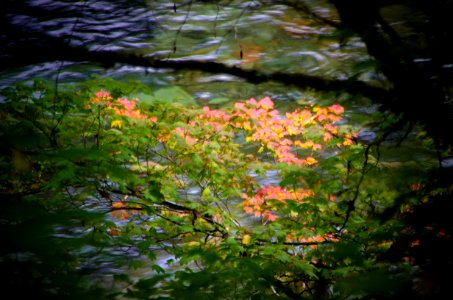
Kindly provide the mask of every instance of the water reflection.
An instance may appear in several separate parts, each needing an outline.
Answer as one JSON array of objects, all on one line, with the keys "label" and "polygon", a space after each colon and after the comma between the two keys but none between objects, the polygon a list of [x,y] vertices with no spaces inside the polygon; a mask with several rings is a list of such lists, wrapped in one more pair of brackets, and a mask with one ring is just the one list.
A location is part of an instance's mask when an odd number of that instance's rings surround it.
[{"label": "water reflection", "polygon": [[[317,41],[320,36],[328,37],[329,32],[324,27],[310,23],[298,24],[299,17],[292,17],[294,11],[284,5],[276,5],[265,7],[256,6],[254,2],[243,3],[239,6],[218,6],[213,4],[196,2],[179,6],[174,10],[173,4],[165,1],[140,2],[120,1],[87,1],[74,3],[68,0],[53,1],[33,0],[30,4],[31,9],[21,11],[21,6],[13,6],[8,16],[12,23],[18,24],[31,31],[40,31],[74,45],[82,45],[90,49],[115,51],[122,50],[134,51],[138,48],[143,55],[150,57],[165,57],[175,59],[216,60],[248,67],[259,67],[270,70],[299,72],[305,70],[313,73],[328,72],[330,61],[320,46]],[[26,80],[33,76],[53,78],[61,67],[65,71],[59,79],[66,82],[77,81],[89,78],[91,74],[101,74],[120,78],[129,72],[121,67],[114,67],[107,70],[88,64],[82,64],[83,68],[78,68],[78,64],[65,63],[61,65],[51,63],[40,65],[37,71],[36,66],[29,66],[12,74],[8,71],[0,75],[0,86],[6,86],[20,80]],[[147,78],[147,74],[155,75],[155,71],[143,68],[140,73],[135,69],[128,73],[128,79],[138,79],[156,85],[171,85],[174,78],[153,81]],[[291,31],[301,30],[311,30],[309,42],[300,43]],[[231,89],[232,99],[242,99],[234,89],[234,84],[239,79],[226,76],[215,81],[233,82],[227,88]],[[215,86],[205,85],[202,90],[213,93],[214,97],[224,96],[216,93]],[[264,92],[256,85],[254,94],[258,95]],[[178,72],[178,77],[191,76],[186,72]],[[334,58],[336,60],[348,60],[348,55]],[[189,93],[200,92],[189,87]],[[303,57],[310,57],[314,60],[307,60]],[[206,79],[197,79],[202,83]]]}]

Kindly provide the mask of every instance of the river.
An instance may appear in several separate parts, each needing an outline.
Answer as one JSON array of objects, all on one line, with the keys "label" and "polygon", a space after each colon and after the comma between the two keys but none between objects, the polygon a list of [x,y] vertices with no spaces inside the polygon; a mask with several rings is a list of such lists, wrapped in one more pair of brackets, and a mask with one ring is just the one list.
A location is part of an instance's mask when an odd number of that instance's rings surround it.
[{"label": "river", "polygon": [[[172,59],[213,60],[245,68],[259,68],[264,70],[327,76],[344,79],[351,73],[352,63],[369,59],[362,43],[354,41],[340,47],[338,40],[333,34],[333,29],[315,23],[307,18],[302,18],[295,10],[282,5],[260,6],[253,2],[237,2],[226,6],[197,2],[174,6],[170,1],[152,1],[131,5],[129,1],[56,1],[32,0],[30,9],[24,13],[17,8],[7,15],[13,24],[20,24],[30,31],[39,30],[54,37],[60,38],[73,45],[82,45],[93,50],[129,51]],[[77,63],[56,61],[0,72],[0,87],[35,77],[57,79],[61,83],[85,80],[94,75],[111,77],[123,80],[133,79],[141,81],[154,89],[176,85],[192,96],[199,105],[211,104],[215,105],[253,97],[271,96],[273,100],[284,105],[303,99],[313,101],[315,97],[301,90],[274,83],[253,85],[233,76],[225,75],[208,75],[200,72],[161,70],[128,66],[118,64],[108,69],[87,63]],[[322,16],[328,17],[332,11],[320,6],[314,10]],[[370,73],[363,77],[372,77]]]}]

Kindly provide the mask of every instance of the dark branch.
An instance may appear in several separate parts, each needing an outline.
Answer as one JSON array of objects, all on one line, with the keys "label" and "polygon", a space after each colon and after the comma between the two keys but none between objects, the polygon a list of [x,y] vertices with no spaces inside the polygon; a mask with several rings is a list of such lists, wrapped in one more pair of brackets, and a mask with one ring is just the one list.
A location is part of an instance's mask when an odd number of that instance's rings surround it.
[{"label": "dark branch", "polygon": [[[152,57],[147,57],[134,53],[123,51],[92,51],[84,47],[71,45],[60,39],[38,32],[23,32],[22,29],[3,21],[0,25],[13,36],[18,40],[15,44],[4,52],[9,54],[0,56],[0,71],[35,64],[54,61],[91,62],[97,63],[108,69],[118,63],[142,67],[161,68],[167,68],[175,70],[196,70],[211,73],[224,73],[236,76],[255,84],[272,81],[278,82],[303,88],[310,88],[321,91],[347,92],[356,95],[362,95],[380,103],[385,103],[391,101],[391,95],[387,90],[371,86],[362,81],[330,79],[302,74],[289,74],[281,72],[269,73],[253,70],[246,70],[236,66],[230,66],[219,62],[178,59],[171,60]],[[33,49],[33,55],[30,55],[30,49]]]}]

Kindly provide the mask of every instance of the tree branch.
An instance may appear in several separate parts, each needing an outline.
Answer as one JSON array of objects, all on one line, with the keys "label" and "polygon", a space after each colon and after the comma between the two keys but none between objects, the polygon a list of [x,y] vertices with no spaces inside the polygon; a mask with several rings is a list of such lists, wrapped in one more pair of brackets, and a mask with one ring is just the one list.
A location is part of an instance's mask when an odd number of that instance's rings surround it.
[{"label": "tree branch", "polygon": [[[246,70],[236,66],[227,65],[219,62],[184,59],[167,59],[152,57],[148,57],[135,53],[124,51],[114,51],[90,50],[84,47],[71,45],[63,40],[38,32],[23,32],[21,28],[5,22],[0,23],[10,35],[15,37],[17,41],[12,48],[6,49],[7,55],[0,55],[0,71],[23,66],[53,61],[89,62],[98,63],[107,69],[118,63],[142,67],[165,68],[176,70],[196,70],[211,73],[225,73],[242,78],[253,84],[273,81],[304,88],[310,88],[321,91],[347,92],[356,95],[362,95],[383,104],[392,100],[389,90],[371,86],[362,81],[352,80],[339,80],[301,74],[291,74],[280,72],[268,73],[257,70]],[[29,49],[33,49],[33,55],[30,55]]]}]

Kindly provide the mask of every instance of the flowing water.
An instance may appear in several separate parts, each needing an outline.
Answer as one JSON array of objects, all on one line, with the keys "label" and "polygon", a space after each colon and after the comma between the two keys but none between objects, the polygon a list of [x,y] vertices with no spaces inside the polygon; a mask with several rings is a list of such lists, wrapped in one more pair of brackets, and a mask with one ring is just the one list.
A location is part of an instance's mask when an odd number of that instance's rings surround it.
[{"label": "flowing water", "polygon": [[[345,79],[351,72],[351,62],[364,61],[368,59],[362,43],[354,41],[340,47],[337,38],[332,36],[333,30],[302,17],[294,10],[282,5],[262,7],[253,2],[234,2],[226,6],[196,2],[174,7],[173,2],[163,1],[135,2],[127,1],[68,1],[30,0],[32,8],[24,13],[18,8],[7,15],[13,24],[20,24],[30,31],[38,30],[77,46],[82,45],[92,50],[132,51],[151,57],[157,56],[166,59],[213,60],[245,68],[258,68],[264,70],[327,76]],[[212,75],[194,71],[177,71],[127,66],[118,64],[108,69],[88,63],[48,62],[0,73],[0,86],[5,86],[18,81],[38,77],[57,79],[61,82],[72,82],[87,79],[92,75],[109,76],[121,80],[136,79],[156,89],[167,86],[178,86],[188,93],[200,104],[220,104],[246,98],[268,95],[278,102],[301,100],[308,97],[303,91],[273,83],[254,85],[245,83],[242,79],[227,75]],[[326,8],[318,7],[316,11],[322,16],[328,17],[333,13]]]}]

